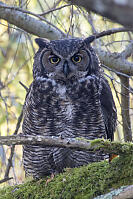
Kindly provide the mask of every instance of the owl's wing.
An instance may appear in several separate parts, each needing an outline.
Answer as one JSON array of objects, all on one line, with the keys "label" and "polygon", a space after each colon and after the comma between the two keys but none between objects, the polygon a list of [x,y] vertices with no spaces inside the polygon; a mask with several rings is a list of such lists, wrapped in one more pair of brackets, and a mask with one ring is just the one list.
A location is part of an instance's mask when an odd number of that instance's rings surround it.
[{"label": "owl's wing", "polygon": [[[27,93],[26,94],[24,103],[23,108],[23,118],[25,116],[28,110],[27,109],[27,102],[26,104],[27,100],[29,100],[29,96],[31,91],[32,83],[27,90]],[[29,104],[31,104],[31,101],[28,102],[30,102],[28,105],[29,107]]]},{"label": "owl's wing", "polygon": [[[41,82],[41,77],[40,80],[34,80],[29,89],[26,96],[23,112],[24,114],[24,118],[22,128],[23,134],[26,135],[32,136],[39,135],[49,135],[49,131],[47,131],[47,117],[46,112],[50,113],[45,109],[50,107],[47,107],[47,99],[49,96],[49,92],[46,90],[50,90],[50,88],[45,80]],[[35,178],[39,178],[45,175],[48,175],[52,173],[54,169],[53,164],[54,166],[53,158],[51,154],[52,150],[50,147],[41,146],[37,145],[24,145],[23,148],[23,158],[24,168],[26,172],[26,174],[31,175]]]},{"label": "owl's wing", "polygon": [[103,77],[102,78],[101,82],[102,88],[100,96],[101,106],[103,114],[105,125],[107,135],[107,139],[110,139],[112,141],[114,138],[114,132],[116,127],[117,113],[115,105],[112,94],[110,87],[107,80]]}]

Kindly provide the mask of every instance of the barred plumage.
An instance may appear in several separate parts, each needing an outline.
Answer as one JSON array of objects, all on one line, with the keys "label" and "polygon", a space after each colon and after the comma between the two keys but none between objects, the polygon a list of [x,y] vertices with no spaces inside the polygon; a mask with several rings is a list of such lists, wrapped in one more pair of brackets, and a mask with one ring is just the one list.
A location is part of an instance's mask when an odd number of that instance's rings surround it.
[{"label": "barred plumage", "polygon": [[[90,42],[94,38],[90,37],[84,40],[76,38],[77,39],[71,39],[57,40],[49,42],[42,39],[37,39],[36,41],[40,47],[35,56],[35,60],[33,70],[33,75],[34,79],[27,94],[24,107],[24,119],[22,128],[25,135],[35,135],[58,136],[68,137],[72,138],[81,137],[86,138],[91,140],[104,137],[112,140],[116,124],[116,110],[111,91],[107,81],[103,76],[100,68],[100,64],[94,50],[90,46]],[[27,175],[31,175],[35,178],[39,178],[52,173],[62,172],[65,167],[78,167],[87,163],[102,160],[105,158],[105,154],[99,152],[95,153],[55,147],[35,146],[26,145],[23,148],[24,167]]]}]

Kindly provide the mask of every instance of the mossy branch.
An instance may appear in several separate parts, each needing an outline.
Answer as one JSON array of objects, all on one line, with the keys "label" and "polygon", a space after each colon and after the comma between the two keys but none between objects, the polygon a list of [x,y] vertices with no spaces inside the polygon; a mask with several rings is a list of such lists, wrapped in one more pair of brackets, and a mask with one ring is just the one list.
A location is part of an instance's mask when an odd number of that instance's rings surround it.
[{"label": "mossy branch", "polygon": [[[114,192],[119,194],[117,190],[111,193],[106,197],[102,194],[108,193],[113,190],[120,188],[124,191],[128,190],[126,189],[122,189],[122,186],[133,185],[133,154],[127,155],[118,157],[113,159],[111,163],[104,161],[92,163],[88,164],[88,165],[77,168],[67,168],[64,173],[57,174],[48,184],[47,181],[48,177],[39,180],[39,181],[27,179],[25,183],[19,185],[7,187],[0,189],[0,199],[14,199],[18,198],[25,199],[29,198],[54,199],[64,198],[71,199],[69,198],[81,199],[79,198],[86,199],[95,199],[93,198],[99,195],[103,196],[96,198],[99,199],[107,198],[105,199],[114,198]],[[132,191],[128,189],[129,194]],[[129,186],[125,188],[130,188]],[[121,192],[121,194],[126,194]],[[124,197],[127,198],[129,197]]]},{"label": "mossy branch", "polygon": [[122,154],[132,154],[133,152],[133,143],[127,143],[113,142],[108,141],[110,140],[98,139],[92,140],[88,140],[81,138],[75,138],[77,139],[71,138],[67,138],[57,137],[51,136],[53,137],[47,136],[40,136],[42,135],[34,136],[26,136],[22,134],[18,134],[20,135],[4,136],[0,136],[0,144],[3,145],[35,145],[54,146],[64,148],[69,148],[79,150],[84,150],[95,151],[100,150],[106,153]]}]

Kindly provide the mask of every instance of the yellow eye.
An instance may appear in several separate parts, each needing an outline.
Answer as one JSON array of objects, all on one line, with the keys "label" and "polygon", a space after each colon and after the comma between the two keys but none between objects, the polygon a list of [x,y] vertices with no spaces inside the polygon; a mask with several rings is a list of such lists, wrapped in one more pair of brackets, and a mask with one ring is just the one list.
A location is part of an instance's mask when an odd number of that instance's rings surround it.
[{"label": "yellow eye", "polygon": [[59,57],[55,56],[50,58],[49,57],[49,61],[53,64],[57,64],[60,60]]},{"label": "yellow eye", "polygon": [[75,55],[72,57],[72,61],[76,63],[77,63],[81,62],[82,58],[80,55]]}]

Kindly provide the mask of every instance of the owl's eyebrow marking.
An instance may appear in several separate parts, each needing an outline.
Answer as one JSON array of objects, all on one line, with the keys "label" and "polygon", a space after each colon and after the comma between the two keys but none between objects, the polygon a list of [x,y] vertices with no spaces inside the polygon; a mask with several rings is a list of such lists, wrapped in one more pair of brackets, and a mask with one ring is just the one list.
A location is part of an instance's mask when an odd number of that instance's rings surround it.
[{"label": "owl's eyebrow marking", "polygon": [[44,73],[46,77],[47,78],[49,77],[47,76],[46,73],[42,60],[42,59],[44,55],[44,53],[48,52],[49,50],[50,52],[50,49],[46,49],[42,51],[44,52],[41,53],[40,60],[41,69],[42,73]]},{"label": "owl's eyebrow marking", "polygon": [[52,52],[49,54],[54,56],[55,54]]},{"label": "owl's eyebrow marking", "polygon": [[83,54],[82,53],[78,51],[78,52],[73,54],[73,56],[78,55],[82,56],[83,58]]},{"label": "owl's eyebrow marking", "polygon": [[41,54],[41,55],[40,57],[41,59],[44,54],[45,53],[52,50],[48,49],[44,49]]},{"label": "owl's eyebrow marking", "polygon": [[83,54],[80,52],[82,51],[86,52],[86,49],[82,48],[77,51],[77,52],[72,55],[72,57],[76,55],[81,55],[79,56],[83,57]]},{"label": "owl's eyebrow marking", "polygon": [[51,52],[49,56],[49,57],[53,57],[54,56],[59,57],[59,56],[52,52]]}]

